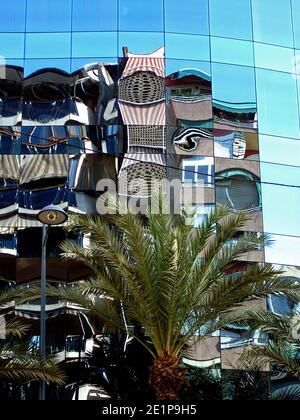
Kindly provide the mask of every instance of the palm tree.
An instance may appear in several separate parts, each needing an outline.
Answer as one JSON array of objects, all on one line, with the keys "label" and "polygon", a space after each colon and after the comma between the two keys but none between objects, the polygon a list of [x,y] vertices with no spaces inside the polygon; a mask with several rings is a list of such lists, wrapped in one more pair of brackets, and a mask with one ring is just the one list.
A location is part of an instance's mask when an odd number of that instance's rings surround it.
[{"label": "palm tree", "polygon": [[247,312],[247,318],[251,320],[250,323],[252,329],[259,329],[269,336],[267,345],[263,346],[248,348],[243,354],[240,360],[241,365],[248,369],[253,369],[254,366],[259,369],[264,368],[269,364],[274,367],[282,369],[287,373],[299,380],[300,378],[300,337],[299,314],[292,314],[288,316],[279,315],[268,312],[262,309],[254,309]]},{"label": "palm tree", "polygon": [[179,393],[188,383],[181,365],[181,358],[192,337],[198,335],[200,328],[203,337],[221,328],[229,322],[234,322],[243,317],[242,303],[253,297],[264,297],[271,293],[286,293],[293,299],[299,291],[298,287],[280,277],[281,272],[266,264],[246,264],[237,271],[236,262],[249,252],[256,251],[270,242],[267,237],[253,233],[239,235],[237,240],[231,241],[245,226],[248,216],[244,213],[234,214],[225,208],[217,208],[197,230],[190,225],[190,215],[184,212],[180,215],[165,214],[163,204],[155,215],[150,212],[144,217],[118,211],[108,219],[83,215],[75,215],[71,217],[68,229],[73,232],[89,235],[91,240],[88,248],[84,248],[69,240],[62,245],[64,259],[82,261],[93,270],[94,276],[80,285],[77,289],[65,290],[50,288],[49,294],[78,303],[107,323],[122,328],[126,325],[141,325],[149,342],[141,339],[141,344],[148,350],[153,359],[149,381],[157,399],[178,399]]},{"label": "palm tree", "polygon": [[[60,385],[64,385],[65,376],[59,368],[54,359],[48,359],[45,363],[41,363],[38,356],[32,353],[30,348],[19,342],[28,331],[29,327],[25,325],[16,318],[6,322],[5,330],[6,339],[0,340],[0,382],[17,382],[42,381]],[[19,289],[15,290],[0,292],[0,309],[13,302],[26,300],[25,294]]]}]

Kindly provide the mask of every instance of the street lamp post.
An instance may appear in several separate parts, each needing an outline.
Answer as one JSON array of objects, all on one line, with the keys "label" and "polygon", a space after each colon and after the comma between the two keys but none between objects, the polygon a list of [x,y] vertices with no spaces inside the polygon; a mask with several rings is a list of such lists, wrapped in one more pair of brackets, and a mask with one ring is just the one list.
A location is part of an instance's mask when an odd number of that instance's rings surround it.
[{"label": "street lamp post", "polygon": [[[67,213],[64,210],[57,206],[52,205],[44,208],[38,213],[37,218],[43,225],[42,230],[42,259],[41,264],[40,307],[40,339],[39,343],[40,360],[44,363],[46,359],[46,261],[47,255],[46,250],[49,228],[52,226],[56,226],[64,223],[67,221],[68,217]],[[40,383],[39,396],[39,400],[45,401],[45,383],[44,381]]]}]

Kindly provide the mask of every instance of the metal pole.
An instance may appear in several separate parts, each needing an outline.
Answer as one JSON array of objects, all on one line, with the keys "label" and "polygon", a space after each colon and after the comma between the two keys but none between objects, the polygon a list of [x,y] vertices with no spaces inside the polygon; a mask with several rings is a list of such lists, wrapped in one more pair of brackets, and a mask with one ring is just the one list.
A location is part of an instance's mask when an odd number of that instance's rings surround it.
[{"label": "metal pole", "polygon": [[[40,357],[41,362],[44,363],[46,359],[46,248],[47,242],[48,226],[43,225],[42,230],[42,249],[41,272],[41,289],[40,304],[41,308],[40,313]],[[45,383],[44,381],[40,383],[39,396],[39,400],[45,401]]]}]

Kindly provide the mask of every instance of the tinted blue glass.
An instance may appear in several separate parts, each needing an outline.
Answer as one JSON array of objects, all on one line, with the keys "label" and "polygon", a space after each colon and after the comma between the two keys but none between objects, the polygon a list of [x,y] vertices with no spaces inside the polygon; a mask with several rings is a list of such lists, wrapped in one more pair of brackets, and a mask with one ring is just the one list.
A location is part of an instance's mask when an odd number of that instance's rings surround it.
[{"label": "tinted blue glass", "polygon": [[[292,235],[300,235],[299,211],[300,201],[300,189],[263,184],[262,187],[264,223],[264,228],[266,232],[279,234]],[[274,167],[273,173],[278,172],[278,167]],[[283,171],[281,167],[280,172]]]},{"label": "tinted blue glass", "polygon": [[18,0],[17,2],[5,1],[1,2],[0,13],[0,19],[1,23],[0,30],[2,32],[23,32],[25,29],[25,18],[26,0]]},{"label": "tinted blue glass", "polygon": [[191,60],[198,60],[209,61],[210,59],[209,37],[205,36],[192,35],[170,34],[166,34],[166,40],[165,38],[166,48],[166,58],[173,58]]},{"label": "tinted blue glass", "polygon": [[70,59],[62,59],[49,58],[45,59],[29,59],[25,60],[24,69],[24,76],[26,77],[32,73],[42,68],[57,68],[63,70],[67,72],[70,72]]},{"label": "tinted blue glass", "polygon": [[251,68],[231,65],[217,64],[212,64],[213,98],[215,99],[233,104],[250,103],[254,103],[256,102],[254,70]]},{"label": "tinted blue glass", "polygon": [[131,32],[119,32],[119,56],[123,58],[123,47],[128,47],[129,52],[140,54],[145,54],[153,52],[163,47],[164,43],[164,38],[163,33]]},{"label": "tinted blue glass", "polygon": [[119,29],[122,31],[163,31],[163,0],[152,0],[148,2],[137,0],[119,0]]},{"label": "tinted blue glass", "polygon": [[67,33],[28,33],[26,37],[26,58],[69,58],[71,50],[71,35]]},{"label": "tinted blue glass", "polygon": [[300,158],[300,142],[293,139],[290,139],[278,137],[264,135],[260,135],[259,138],[261,160],[275,163],[299,166]]},{"label": "tinted blue glass", "polygon": [[166,32],[178,32],[194,34],[201,34],[205,35],[209,33],[208,12],[208,0],[187,0],[183,1],[179,0],[165,0],[165,6]]},{"label": "tinted blue glass", "polygon": [[255,43],[255,63],[257,67],[287,72],[291,72],[295,69],[293,67],[294,53],[294,49],[286,48],[270,45],[258,43]]},{"label": "tinted blue glass", "polygon": [[27,7],[26,30],[29,32],[48,32],[46,31],[58,32],[71,31],[71,6],[72,0],[38,0],[40,1],[32,0],[27,0]]},{"label": "tinted blue glass", "polygon": [[5,59],[14,58],[22,58],[24,55],[24,34],[23,34],[0,33],[0,55],[4,57]]},{"label": "tinted blue glass", "polygon": [[88,63],[94,63],[98,62],[107,63],[113,63],[117,64],[117,57],[85,57],[81,58],[76,58],[71,60],[71,70],[72,72],[77,70],[81,68]]},{"label": "tinted blue glass", "polygon": [[292,6],[293,26],[294,32],[295,48],[300,48],[300,27],[299,23],[300,19],[300,4],[299,0],[291,0],[292,2]]},{"label": "tinted blue glass", "polygon": [[210,12],[211,34],[217,36],[235,38],[240,39],[251,40],[252,38],[251,6],[251,0],[225,0],[210,0]]},{"label": "tinted blue glass", "polygon": [[266,248],[265,253],[265,258],[267,263],[284,264],[294,266],[299,266],[299,256],[300,242],[300,238],[288,237],[276,235],[272,235],[273,243],[272,247]]},{"label": "tinted blue glass", "polygon": [[210,62],[199,61],[191,60],[192,61],[186,60],[179,60],[167,59],[166,62],[166,74],[169,75],[176,72],[180,69],[199,69],[203,72],[207,74],[209,77],[211,74],[211,66]]},{"label": "tinted blue glass", "polygon": [[86,31],[117,30],[117,0],[73,0],[73,31]]},{"label": "tinted blue glass", "polygon": [[295,138],[299,138],[299,122],[296,80],[290,74],[271,71],[258,69],[256,72],[257,80],[257,93],[258,105],[259,129],[261,133]]},{"label": "tinted blue glass", "polygon": [[117,56],[117,34],[114,32],[80,32],[72,34],[72,57],[91,57],[102,56],[104,57]]},{"label": "tinted blue glass", "polygon": [[293,41],[292,24],[290,0],[282,0],[278,1],[270,0],[252,0],[253,14],[253,30],[254,40],[256,41],[275,44],[285,46],[293,47]]},{"label": "tinted blue glass", "polygon": [[233,64],[252,66],[254,65],[253,52],[253,43],[251,42],[230,39],[220,38],[211,37],[211,57],[212,61]]}]

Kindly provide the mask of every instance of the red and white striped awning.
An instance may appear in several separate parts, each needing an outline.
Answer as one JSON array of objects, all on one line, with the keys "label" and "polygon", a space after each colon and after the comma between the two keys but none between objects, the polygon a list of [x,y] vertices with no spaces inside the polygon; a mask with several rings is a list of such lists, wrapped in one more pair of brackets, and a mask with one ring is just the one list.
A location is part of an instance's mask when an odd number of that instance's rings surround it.
[{"label": "red and white striped awning", "polygon": [[124,125],[146,125],[150,126],[157,125],[163,126],[166,125],[166,107],[165,100],[162,101],[153,105],[135,105],[129,104],[119,100],[119,104],[121,113],[123,120]]},{"label": "red and white striped awning", "polygon": [[157,77],[165,78],[165,63],[164,59],[155,57],[154,58],[138,57],[129,58],[126,64],[126,66],[122,75],[122,79],[130,76],[138,72],[150,72],[154,73]]},{"label": "red and white striped awning", "polygon": [[121,169],[121,171],[127,168],[128,166],[139,163],[150,163],[155,165],[166,166],[166,155],[163,153],[161,153],[161,149],[153,150],[149,150],[149,148],[143,147],[135,147],[132,151],[132,153],[125,154]]}]

